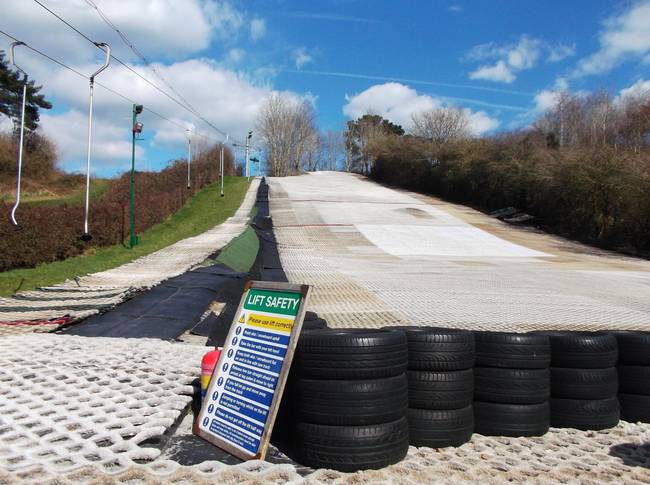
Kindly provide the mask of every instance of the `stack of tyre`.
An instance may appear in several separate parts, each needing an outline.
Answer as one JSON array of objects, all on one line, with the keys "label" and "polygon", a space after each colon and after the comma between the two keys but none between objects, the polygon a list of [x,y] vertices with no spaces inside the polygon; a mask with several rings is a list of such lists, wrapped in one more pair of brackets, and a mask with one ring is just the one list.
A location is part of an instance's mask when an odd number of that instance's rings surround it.
[{"label": "stack of tyre", "polygon": [[551,423],[552,427],[571,428],[583,430],[600,430],[617,426],[620,414],[617,394],[618,388],[618,376],[616,366],[618,355],[618,347],[616,338],[612,333],[596,332],[543,332],[550,337],[551,347]]},{"label": "stack of tyre", "polygon": [[550,346],[548,337],[544,335],[480,331],[475,333],[476,353],[474,406],[475,432],[489,436],[541,436],[549,430],[550,365]]},{"label": "stack of tyre", "polygon": [[650,332],[615,332],[619,348],[618,374],[619,378],[619,397],[621,412],[621,419],[631,422],[643,422],[650,423]]},{"label": "stack of tyre", "polygon": [[409,443],[407,418],[408,395],[406,370],[408,354],[405,332],[396,330],[350,329],[324,329],[302,331],[297,347],[292,367],[291,391],[293,455],[300,464],[315,468],[329,468],[348,472],[366,469],[378,469],[400,461],[407,454]]},{"label": "stack of tyre", "polygon": [[472,404],[474,383],[473,368],[475,357],[474,334],[468,331],[451,329],[424,327],[394,327],[405,331],[408,343],[408,416],[410,443],[414,446],[425,446],[435,448],[461,445],[471,438],[474,428]]}]

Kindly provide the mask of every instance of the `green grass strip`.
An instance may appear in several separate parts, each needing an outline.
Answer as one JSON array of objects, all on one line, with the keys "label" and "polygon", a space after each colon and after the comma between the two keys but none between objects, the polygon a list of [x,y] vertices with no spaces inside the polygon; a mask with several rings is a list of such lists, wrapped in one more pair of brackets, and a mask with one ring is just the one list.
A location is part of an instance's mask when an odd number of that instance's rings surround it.
[{"label": "green grass strip", "polygon": [[249,272],[255,261],[259,248],[259,240],[254,230],[249,226],[243,233],[228,244],[216,257],[215,261],[222,263],[238,272]]},{"label": "green grass strip", "polygon": [[21,291],[59,283],[67,279],[113,268],[121,265],[170,245],[182,239],[197,235],[221,223],[234,214],[239,207],[249,186],[245,177],[226,177],[224,181],[225,198],[219,197],[220,185],[216,183],[204,188],[191,199],[178,211],[163,222],[156,225],[139,235],[140,243],[131,250],[121,245],[98,248],[91,248],[83,255],[65,260],[40,265],[35,268],[12,270],[0,273],[0,296],[8,296],[14,293],[19,286]]}]

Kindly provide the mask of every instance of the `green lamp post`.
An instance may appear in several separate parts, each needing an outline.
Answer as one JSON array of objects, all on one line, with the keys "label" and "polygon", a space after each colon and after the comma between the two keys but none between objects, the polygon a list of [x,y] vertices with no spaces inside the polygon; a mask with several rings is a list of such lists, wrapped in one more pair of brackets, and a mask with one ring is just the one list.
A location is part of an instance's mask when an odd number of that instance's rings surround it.
[{"label": "green lamp post", "polygon": [[135,143],[137,138],[137,134],[141,133],[143,128],[143,124],[137,121],[137,115],[143,112],[143,106],[135,104],[133,106],[132,144],[132,161],[130,183],[130,230],[129,247],[132,248],[139,243],[138,238],[135,233]]}]

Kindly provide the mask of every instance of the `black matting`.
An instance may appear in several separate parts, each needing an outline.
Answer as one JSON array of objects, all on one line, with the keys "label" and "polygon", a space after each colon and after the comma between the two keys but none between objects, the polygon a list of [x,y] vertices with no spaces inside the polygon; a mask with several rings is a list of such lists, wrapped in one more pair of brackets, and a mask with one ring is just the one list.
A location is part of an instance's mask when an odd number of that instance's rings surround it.
[{"label": "black matting", "polygon": [[[90,317],[81,323],[64,329],[63,333],[85,336],[156,338],[173,340],[189,329],[195,334],[209,337],[208,345],[221,346],[226,337],[242,294],[245,283],[248,279],[281,282],[288,282],[282,269],[269,213],[268,186],[263,179],[258,190],[256,206],[258,210],[253,226],[260,241],[260,249],[250,273],[238,273],[222,264],[199,268],[169,279],[148,291],[142,293],[107,313]],[[226,303],[225,308],[218,317],[213,315],[199,321],[214,299]]]},{"label": "black matting", "polygon": [[[256,204],[257,213],[252,226],[256,232],[260,246],[255,262],[249,274],[249,279],[263,281],[284,282],[288,281],[282,268],[275,238],[273,231],[272,220],[269,216],[268,186],[263,178],[258,191]],[[219,347],[223,345],[226,338],[242,295],[245,281],[239,286],[231,285],[228,289],[229,293],[223,301],[227,302],[224,311],[218,316],[209,317],[194,328],[191,333],[209,336],[208,345]]]}]

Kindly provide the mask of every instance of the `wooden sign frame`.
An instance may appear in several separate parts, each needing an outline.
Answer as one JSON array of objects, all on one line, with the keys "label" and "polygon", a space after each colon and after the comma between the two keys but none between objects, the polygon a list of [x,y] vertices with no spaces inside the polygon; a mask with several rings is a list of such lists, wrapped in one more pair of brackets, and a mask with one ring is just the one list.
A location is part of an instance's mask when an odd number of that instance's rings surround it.
[{"label": "wooden sign frame", "polygon": [[[306,285],[257,281],[248,281],[244,287],[244,291],[232,323],[222,352],[215,368],[199,413],[195,420],[193,427],[193,433],[218,447],[243,460],[258,459],[264,460],[267,452],[273,427],[277,414],[300,332],[303,324],[310,287]],[[200,424],[214,388],[217,384],[218,377],[223,361],[226,357],[229,346],[234,336],[238,321],[242,312],[247,297],[251,289],[297,293],[301,295],[300,304],[289,337],[289,341],[278,378],[260,441],[257,453],[247,453],[233,445],[228,441],[212,433],[207,432],[200,428]]]}]

